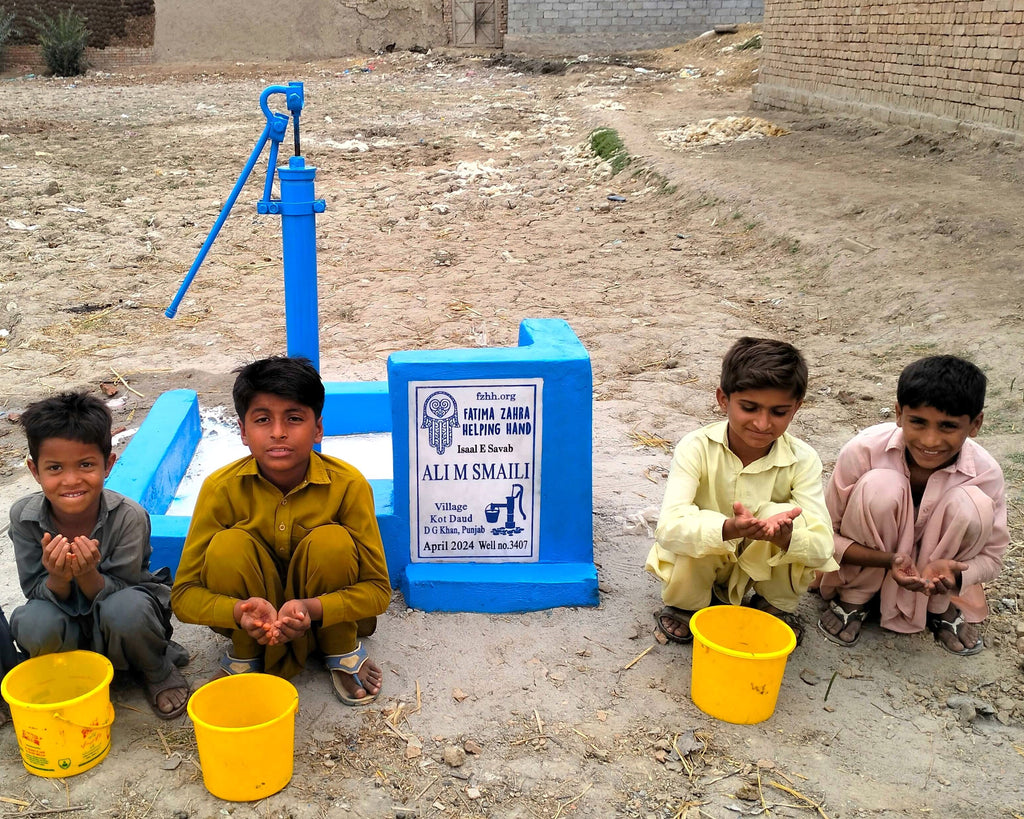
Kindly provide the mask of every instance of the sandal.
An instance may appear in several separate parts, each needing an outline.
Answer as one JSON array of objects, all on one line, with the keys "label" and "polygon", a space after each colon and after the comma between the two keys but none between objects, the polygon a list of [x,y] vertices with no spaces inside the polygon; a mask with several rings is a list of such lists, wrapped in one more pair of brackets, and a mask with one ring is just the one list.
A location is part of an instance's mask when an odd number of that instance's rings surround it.
[{"label": "sandal", "polygon": [[263,659],[260,657],[245,659],[233,658],[230,653],[226,653],[219,662],[221,672],[224,672],[219,676],[232,676],[242,674],[263,672]]},{"label": "sandal", "polygon": [[[330,673],[333,691],[336,697],[344,704],[350,706],[363,706],[372,703],[380,693],[380,689],[375,693],[370,693],[358,675],[359,671],[368,659],[368,654],[360,641],[354,650],[345,654],[325,656],[325,666]],[[366,690],[366,695],[360,698],[352,697],[341,683],[336,674],[341,673],[350,675],[358,687]]]},{"label": "sandal", "polygon": [[[172,670],[165,679],[158,682],[145,681],[144,686],[147,700],[155,714],[160,718],[166,720],[176,719],[185,713],[191,691],[188,683],[177,666],[172,666]],[[161,693],[177,689],[184,689],[186,693],[185,700],[171,711],[164,711],[159,707],[158,698]]]},{"label": "sandal", "polygon": [[850,622],[860,622],[862,626],[851,640],[847,641],[842,639],[836,634],[831,633],[822,622],[820,618],[817,623],[818,629],[830,642],[848,648],[856,645],[860,638],[863,630],[863,624],[869,614],[867,608],[859,607],[851,611],[845,610],[836,599],[828,601],[829,611],[843,623],[839,633],[846,629]]},{"label": "sandal", "polygon": [[983,650],[985,644],[980,636],[974,646],[968,646],[958,651],[952,649],[940,638],[940,632],[944,629],[949,630],[960,642],[964,643],[959,634],[959,628],[967,623],[962,612],[954,606],[953,608],[956,613],[955,617],[952,621],[945,619],[943,615],[928,613],[926,620],[927,627],[933,634],[936,640],[945,651],[958,656],[968,656],[976,654]]},{"label": "sandal", "polygon": [[665,605],[655,616],[656,628],[668,641],[679,644],[690,644],[693,640],[692,632],[685,636],[680,636],[667,629],[662,622],[663,619],[672,620],[686,626],[689,630],[689,621],[695,612],[682,609],[673,606]]},{"label": "sandal", "polygon": [[765,598],[759,594],[754,593],[747,605],[755,609],[771,615],[782,621],[791,628],[794,633],[797,647],[801,644],[804,630],[803,622],[799,615],[794,612],[786,612],[773,605]]}]

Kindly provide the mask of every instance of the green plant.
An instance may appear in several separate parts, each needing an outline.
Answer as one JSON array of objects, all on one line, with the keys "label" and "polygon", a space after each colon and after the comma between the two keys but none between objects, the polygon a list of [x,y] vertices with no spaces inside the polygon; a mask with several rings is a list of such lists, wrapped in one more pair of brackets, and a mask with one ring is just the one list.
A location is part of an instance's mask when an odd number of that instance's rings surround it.
[{"label": "green plant", "polygon": [[72,76],[84,74],[86,65],[84,57],[87,42],[90,32],[86,25],[85,18],[72,6],[59,12],[54,16],[43,15],[39,18],[29,18],[37,31],[37,38],[45,61],[50,72],[57,76]]},{"label": "green plant", "polygon": [[597,156],[609,162],[614,173],[618,173],[626,167],[631,160],[619,135],[613,128],[600,128],[593,131],[590,135],[589,140],[591,148]]},{"label": "green plant", "polygon": [[16,35],[20,32],[14,27],[15,13],[7,11],[6,7],[0,6],[0,65],[3,61],[3,49],[9,39]]}]

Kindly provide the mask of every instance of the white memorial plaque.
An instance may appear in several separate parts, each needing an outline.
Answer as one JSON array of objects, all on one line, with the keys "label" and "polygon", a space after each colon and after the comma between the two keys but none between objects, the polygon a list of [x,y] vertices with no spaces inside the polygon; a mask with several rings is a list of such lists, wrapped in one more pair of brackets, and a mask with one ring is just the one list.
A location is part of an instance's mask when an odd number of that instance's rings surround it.
[{"label": "white memorial plaque", "polygon": [[409,383],[410,496],[411,562],[537,562],[540,504],[541,424],[543,378],[502,380],[418,381]]}]

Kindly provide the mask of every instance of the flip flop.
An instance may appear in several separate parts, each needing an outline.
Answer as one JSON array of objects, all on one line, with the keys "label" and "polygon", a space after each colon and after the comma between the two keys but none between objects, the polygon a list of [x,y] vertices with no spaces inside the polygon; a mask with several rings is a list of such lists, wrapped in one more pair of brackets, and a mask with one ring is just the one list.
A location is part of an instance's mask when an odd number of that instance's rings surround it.
[{"label": "flip flop", "polygon": [[966,623],[963,613],[955,606],[956,616],[952,621],[947,620],[941,615],[928,613],[926,621],[927,626],[941,647],[948,652],[957,656],[970,656],[981,652],[984,648],[984,643],[980,636],[974,646],[967,646],[959,651],[953,650],[939,636],[940,631],[944,629],[949,630],[961,643],[965,642],[959,637],[959,628]]},{"label": "flip flop", "polygon": [[[157,682],[145,682],[144,687],[147,700],[155,714],[160,718],[166,720],[176,719],[185,713],[191,691],[189,684],[176,666],[172,666],[171,672],[164,680]],[[157,702],[159,694],[172,689],[185,689],[186,693],[184,701],[177,707],[169,712],[162,711]]]},{"label": "flip flop", "polygon": [[[368,655],[361,641],[354,650],[345,654],[325,656],[325,665],[330,674],[333,693],[343,704],[353,707],[364,706],[372,703],[380,695],[380,689],[375,693],[370,693],[358,675],[359,671],[368,659]],[[345,688],[336,675],[340,673],[349,674],[353,679],[357,686],[367,691],[366,696],[359,698],[352,697]]]},{"label": "flip flop", "polygon": [[688,644],[692,642],[693,638],[692,632],[683,638],[666,629],[662,623],[662,618],[674,620],[689,627],[689,620],[693,616],[694,612],[681,609],[673,606],[665,605],[659,612],[655,614],[655,620],[657,629],[668,641],[679,644]]},{"label": "flip flop", "polygon": [[849,648],[857,644],[863,631],[863,624],[868,615],[868,609],[860,608],[847,612],[835,599],[828,601],[829,611],[843,623],[840,633],[845,630],[851,621],[859,621],[862,625],[853,639],[849,641],[842,640],[838,635],[831,633],[823,624],[820,618],[817,623],[818,628],[825,638],[837,645]]},{"label": "flip flop", "polygon": [[232,676],[241,674],[263,672],[263,660],[261,657],[241,659],[232,657],[229,652],[224,654],[219,663],[220,669],[223,673],[221,676]]}]

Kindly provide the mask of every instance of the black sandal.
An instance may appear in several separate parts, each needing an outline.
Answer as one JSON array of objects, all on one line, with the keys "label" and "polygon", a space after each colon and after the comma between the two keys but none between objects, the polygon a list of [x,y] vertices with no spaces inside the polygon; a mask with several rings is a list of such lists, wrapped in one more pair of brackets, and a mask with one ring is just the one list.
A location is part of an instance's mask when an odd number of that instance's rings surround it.
[{"label": "black sandal", "polygon": [[689,622],[694,612],[667,605],[654,615],[657,629],[668,641],[679,644],[690,644],[693,640],[692,631],[689,635],[682,637],[666,629],[662,622],[662,618],[673,620],[684,625],[689,629]]},{"label": "black sandal", "polygon": [[965,646],[961,651],[956,651],[949,647],[940,637],[940,632],[945,629],[951,632],[960,642],[964,643],[959,634],[959,628],[966,623],[963,613],[954,606],[956,617],[951,621],[938,614],[928,613],[926,620],[926,625],[942,648],[952,654],[959,656],[970,656],[981,652],[984,648],[984,642],[980,636],[973,646]]}]

